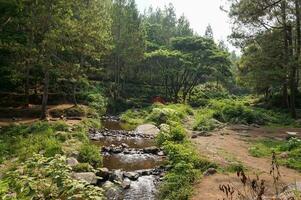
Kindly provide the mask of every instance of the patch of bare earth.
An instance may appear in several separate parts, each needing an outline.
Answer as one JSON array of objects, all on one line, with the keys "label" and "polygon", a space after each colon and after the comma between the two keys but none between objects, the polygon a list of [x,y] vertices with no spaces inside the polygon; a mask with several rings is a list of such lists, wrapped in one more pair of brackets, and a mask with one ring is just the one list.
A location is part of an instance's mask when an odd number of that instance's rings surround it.
[{"label": "patch of bare earth", "polygon": [[[244,127],[242,128],[238,127],[228,127],[215,132],[209,137],[199,137],[192,140],[199,152],[206,156],[211,160],[223,166],[227,166],[231,162],[239,162],[249,169],[248,174],[251,176],[258,174],[266,181],[266,185],[269,190],[267,194],[273,193],[273,179],[269,174],[271,166],[271,159],[265,158],[256,158],[249,155],[248,150],[251,140],[262,138],[271,138],[282,139],[287,136],[286,131],[290,131],[301,132],[301,129],[287,129],[281,128],[277,129],[257,128],[248,128]],[[239,187],[239,181],[235,174],[217,174],[212,176],[202,178],[202,179],[199,183],[195,185],[193,200],[213,200],[222,199],[221,193],[219,190],[219,185],[231,183]],[[301,181],[301,173],[285,167],[280,167],[281,179],[282,184],[285,185],[293,183],[297,181]]]},{"label": "patch of bare earth", "polygon": [[[7,108],[7,112],[18,112],[24,113],[22,116],[18,117],[1,117],[0,120],[0,126],[8,126],[14,124],[30,124],[36,122],[40,120],[37,116],[35,117],[30,117],[34,114],[29,114],[27,113],[38,112],[42,109],[40,105],[30,105],[29,108],[18,107],[16,108]],[[61,104],[57,105],[52,105],[48,106],[48,108],[47,112],[49,112],[52,110],[56,109],[63,110],[71,108],[75,105],[72,104]],[[74,125],[78,124],[81,120],[79,119],[64,119],[65,122],[69,125]],[[51,123],[52,122],[60,120],[60,118],[56,118],[49,116],[48,119]],[[13,115],[14,114],[10,113],[9,115]]]}]

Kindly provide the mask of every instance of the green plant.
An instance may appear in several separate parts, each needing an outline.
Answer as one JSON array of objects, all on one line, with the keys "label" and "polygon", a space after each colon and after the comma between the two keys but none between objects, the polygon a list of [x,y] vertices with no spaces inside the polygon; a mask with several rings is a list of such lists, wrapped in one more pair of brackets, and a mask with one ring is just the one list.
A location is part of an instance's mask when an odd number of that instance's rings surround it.
[{"label": "green plant", "polygon": [[74,170],[72,171],[79,172],[93,172],[94,169],[93,168],[89,163],[80,163],[78,164],[72,168]]},{"label": "green plant", "polygon": [[94,94],[89,94],[87,97],[87,102],[89,102],[89,106],[95,109],[100,116],[104,114],[105,114],[106,110],[107,102],[105,98],[99,93],[92,93]]},{"label": "green plant", "polygon": [[19,163],[19,165],[14,169],[5,174],[5,177],[0,182],[0,195],[1,199],[10,199],[14,200],[21,199],[51,199],[49,200],[62,199],[97,200],[102,199],[103,195],[102,194],[103,192],[101,188],[93,186],[81,181],[74,180],[71,176],[71,168],[66,163],[66,157],[58,155],[48,158],[38,154],[34,154],[32,158],[23,163]]},{"label": "green plant", "polygon": [[102,164],[102,157],[101,157],[99,148],[95,146],[90,144],[85,143],[80,147],[79,154],[79,161],[84,163],[88,163],[92,165],[94,167],[100,167]]}]

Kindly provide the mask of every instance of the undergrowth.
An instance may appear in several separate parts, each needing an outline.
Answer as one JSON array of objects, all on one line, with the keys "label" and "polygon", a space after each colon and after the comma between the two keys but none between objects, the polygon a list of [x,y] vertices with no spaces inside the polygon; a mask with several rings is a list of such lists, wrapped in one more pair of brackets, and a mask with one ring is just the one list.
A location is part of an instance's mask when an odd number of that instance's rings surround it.
[{"label": "undergrowth", "polygon": [[274,152],[279,155],[278,157],[279,164],[295,169],[301,172],[301,140],[296,138],[292,138],[287,141],[282,141],[270,140],[264,139],[266,140],[260,140],[256,142],[249,148],[249,152],[252,156],[257,157],[267,157],[271,156],[273,152]]},{"label": "undergrowth", "polygon": [[102,163],[102,158],[98,149],[90,144],[87,133],[89,127],[100,127],[98,120],[87,119],[72,127],[67,126],[64,122],[57,122],[53,123],[43,122],[37,122],[30,125],[14,125],[7,127],[3,127],[0,131],[0,161],[4,169],[0,171],[2,178],[0,182],[0,198],[13,200],[20,199],[66,199],[66,198],[83,200],[86,199],[99,199],[103,196],[100,188],[88,185],[82,182],[73,180],[70,167],[66,165],[66,157],[78,152],[79,156],[81,162],[85,162],[84,166],[78,166],[78,170],[86,169],[88,165],[99,167]]}]

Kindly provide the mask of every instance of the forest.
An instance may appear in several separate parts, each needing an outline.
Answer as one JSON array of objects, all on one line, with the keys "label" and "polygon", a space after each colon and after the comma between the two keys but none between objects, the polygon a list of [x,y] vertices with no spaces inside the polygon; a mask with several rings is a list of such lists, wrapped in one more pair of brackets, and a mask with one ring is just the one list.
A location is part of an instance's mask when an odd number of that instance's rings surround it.
[{"label": "forest", "polygon": [[[195,29],[186,13],[178,14],[175,0],[162,7],[149,6],[142,12],[135,0],[0,0],[0,198],[4,200],[98,200],[102,199],[115,200],[260,200],[266,199],[289,200],[301,200],[301,194],[301,0],[232,0],[220,1],[219,11],[228,15],[231,31],[226,40],[216,38],[214,29],[208,20],[204,34]],[[194,6],[211,7],[206,3],[186,2]]]}]

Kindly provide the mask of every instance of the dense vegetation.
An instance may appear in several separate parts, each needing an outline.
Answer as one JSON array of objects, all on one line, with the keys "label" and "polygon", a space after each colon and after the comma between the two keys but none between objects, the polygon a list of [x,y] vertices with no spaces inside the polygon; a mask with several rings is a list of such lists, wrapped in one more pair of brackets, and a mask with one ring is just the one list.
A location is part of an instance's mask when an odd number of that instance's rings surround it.
[{"label": "dense vegetation", "polygon": [[[156,9],[151,7],[143,13],[139,13],[135,0],[0,0],[0,118],[6,122],[16,121],[20,118],[39,118],[43,121],[26,124],[15,123],[0,128],[0,199],[103,199],[103,191],[100,187],[87,184],[72,178],[72,172],[94,171],[102,165],[103,159],[98,148],[91,144],[87,135],[89,128],[101,128],[100,119],[107,114],[120,115],[121,120],[131,127],[150,122],[160,128],[160,132],[156,138],[157,145],[163,149],[168,158],[167,165],[169,169],[161,184],[159,196],[162,199],[173,199],[188,200],[192,193],[192,186],[209,167],[220,168],[198,153],[186,129],[192,129],[203,134],[229,125],[238,124],[258,126],[301,126],[298,116],[301,107],[300,78],[301,30],[300,0],[228,0],[230,6],[228,12],[232,21],[233,33],[230,38],[234,46],[241,47],[241,56],[237,56],[235,51],[230,52],[224,41],[217,41],[214,37],[212,26],[208,26],[204,35],[196,34],[185,15],[177,16],[172,4]],[[301,170],[300,150],[301,144],[299,139],[293,138],[287,141],[261,140],[254,143],[249,150],[250,154],[257,157],[268,157],[274,152],[283,156],[278,162],[288,167]],[[221,170],[233,172],[244,167],[239,163],[231,163]],[[66,164],[66,160],[75,153],[80,163],[72,168]],[[74,125],[67,125],[65,121],[71,119],[82,120]],[[68,108],[61,108],[61,104],[67,104]]]}]

